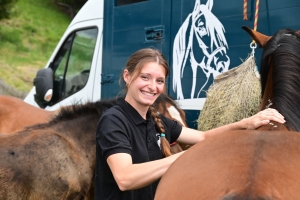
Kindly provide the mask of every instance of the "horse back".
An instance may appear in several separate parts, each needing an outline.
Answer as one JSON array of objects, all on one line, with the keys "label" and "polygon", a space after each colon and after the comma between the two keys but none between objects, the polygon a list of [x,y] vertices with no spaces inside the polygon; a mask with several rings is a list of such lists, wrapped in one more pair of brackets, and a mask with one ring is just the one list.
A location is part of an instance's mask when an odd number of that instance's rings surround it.
[{"label": "horse back", "polygon": [[18,98],[9,96],[0,96],[0,133],[10,133],[15,132],[24,128],[24,127],[34,125],[34,124],[47,122],[54,114],[53,112],[44,110],[45,109],[38,108],[31,105]]},{"label": "horse back", "polygon": [[162,178],[157,189],[155,199],[211,199],[226,200],[249,199],[299,199],[300,195],[300,145],[300,136],[299,132],[278,131],[242,130],[223,133],[206,139],[192,147],[174,162]]},{"label": "horse back", "polygon": [[93,177],[91,162],[95,157],[90,152],[96,149],[92,146],[88,151],[80,146],[93,140],[89,135],[90,141],[86,142],[83,138],[79,143],[74,136],[72,139],[66,132],[75,131],[71,130],[64,130],[65,133],[59,133],[63,131],[62,127],[57,127],[54,125],[48,127],[38,128],[33,127],[29,129],[23,129],[22,131],[10,134],[0,134],[0,199],[32,199],[84,199],[91,187],[91,181]]}]

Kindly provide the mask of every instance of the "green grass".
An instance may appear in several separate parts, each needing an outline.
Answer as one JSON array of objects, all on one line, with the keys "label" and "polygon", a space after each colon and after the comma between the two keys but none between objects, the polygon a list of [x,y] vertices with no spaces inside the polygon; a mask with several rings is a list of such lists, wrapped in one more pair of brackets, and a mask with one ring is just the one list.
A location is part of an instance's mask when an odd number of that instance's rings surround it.
[{"label": "green grass", "polygon": [[18,0],[16,7],[11,19],[0,21],[0,78],[2,79],[8,84],[24,92],[28,92],[32,87],[34,78],[38,69],[44,68],[48,60],[61,37],[71,21],[67,15],[60,11],[60,9],[49,0]]}]

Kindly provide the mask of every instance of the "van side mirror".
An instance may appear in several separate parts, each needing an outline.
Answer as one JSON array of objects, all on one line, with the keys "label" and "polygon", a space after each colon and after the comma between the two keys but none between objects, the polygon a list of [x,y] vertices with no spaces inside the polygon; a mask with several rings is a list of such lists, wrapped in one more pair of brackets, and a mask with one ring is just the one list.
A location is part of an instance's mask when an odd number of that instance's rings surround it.
[{"label": "van side mirror", "polygon": [[38,70],[36,77],[34,79],[34,84],[36,91],[34,98],[36,102],[41,108],[45,108],[47,106],[53,95],[53,72],[51,68],[46,68]]}]

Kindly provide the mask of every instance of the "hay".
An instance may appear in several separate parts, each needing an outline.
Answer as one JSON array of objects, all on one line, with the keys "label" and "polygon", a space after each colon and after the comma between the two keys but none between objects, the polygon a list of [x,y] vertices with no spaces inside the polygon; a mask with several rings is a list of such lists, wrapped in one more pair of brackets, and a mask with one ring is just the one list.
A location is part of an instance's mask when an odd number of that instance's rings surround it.
[{"label": "hay", "polygon": [[226,72],[221,74],[215,78],[214,82],[209,88],[207,92],[207,96],[206,101],[198,119],[198,130],[204,131],[224,125],[231,123],[236,122],[244,118],[249,117],[257,113],[258,109],[261,99],[261,93],[260,80],[259,74],[256,68],[255,60],[254,56],[250,56],[247,60],[243,62],[240,66],[233,68]]}]

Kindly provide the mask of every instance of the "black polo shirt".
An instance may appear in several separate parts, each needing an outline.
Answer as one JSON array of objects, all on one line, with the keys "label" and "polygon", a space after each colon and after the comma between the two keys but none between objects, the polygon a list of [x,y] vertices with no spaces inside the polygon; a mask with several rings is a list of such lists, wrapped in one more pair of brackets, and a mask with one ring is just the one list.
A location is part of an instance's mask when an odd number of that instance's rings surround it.
[{"label": "black polo shirt", "polygon": [[[160,149],[160,144],[159,140],[160,133],[158,133],[150,113],[147,113],[147,120],[143,119],[137,111],[128,103],[123,98],[119,98],[116,105],[105,112],[98,123],[96,139],[96,156],[97,156],[95,180],[95,200],[110,200],[115,199],[120,200],[124,199],[129,200],[153,200],[158,181],[155,182],[143,188],[124,192],[120,191],[114,179],[111,171],[106,161],[109,156],[116,153],[127,153],[131,155],[133,164],[142,163],[163,158],[164,157]],[[177,140],[181,132],[182,128],[177,122],[169,119],[162,115],[160,115],[165,128],[166,139],[171,143]]]}]

